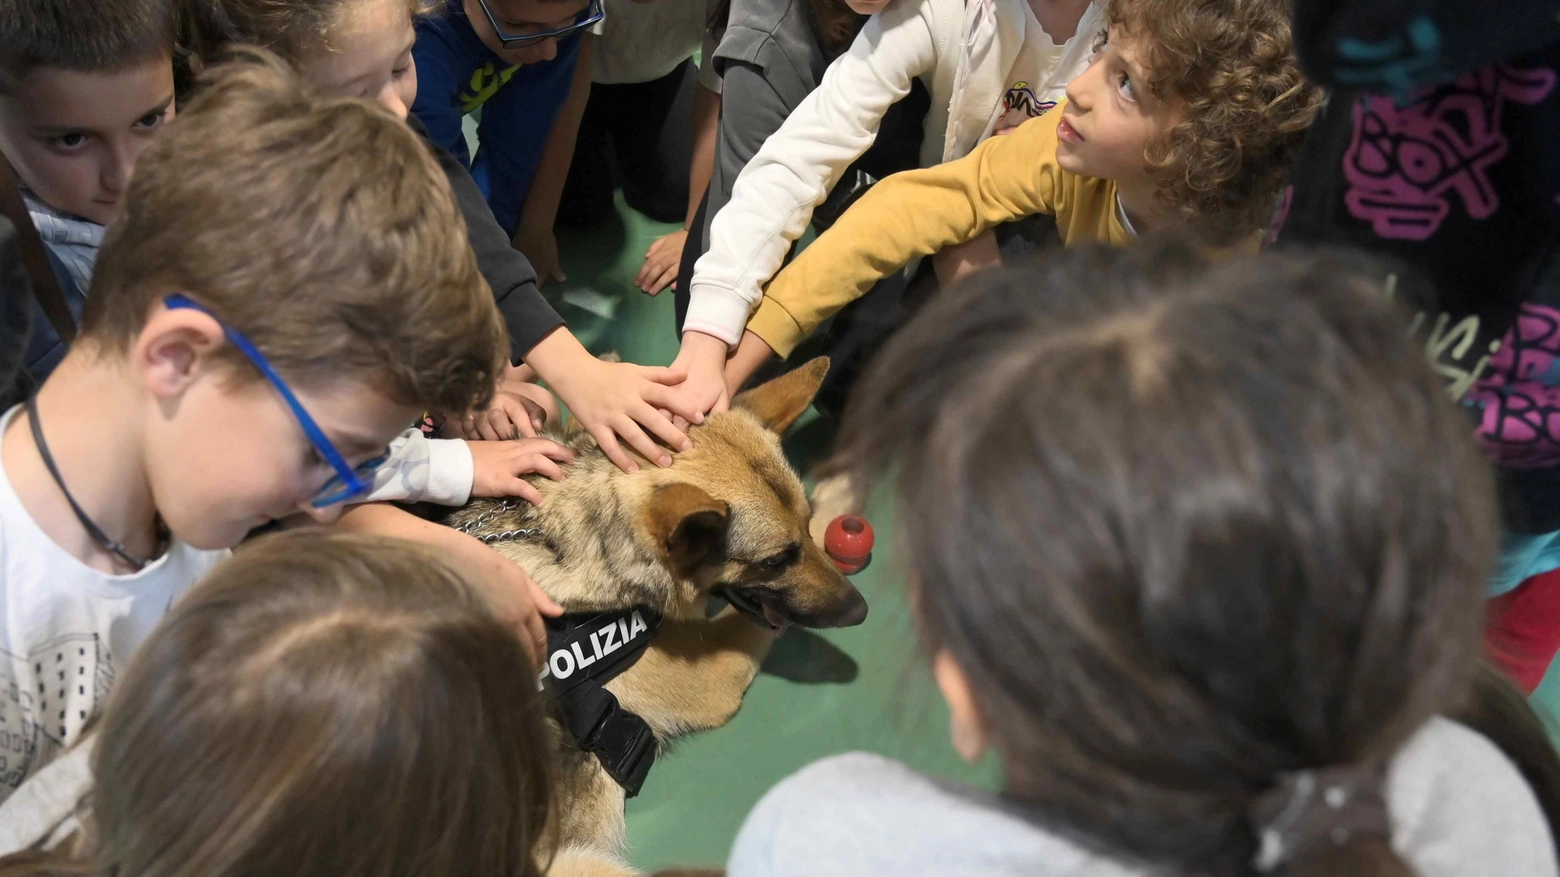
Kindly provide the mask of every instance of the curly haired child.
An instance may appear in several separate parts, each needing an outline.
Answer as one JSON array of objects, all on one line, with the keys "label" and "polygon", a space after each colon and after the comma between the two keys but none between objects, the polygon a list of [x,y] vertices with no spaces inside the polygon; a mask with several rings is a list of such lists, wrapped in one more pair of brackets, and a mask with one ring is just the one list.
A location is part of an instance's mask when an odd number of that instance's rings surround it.
[{"label": "curly haired child", "polygon": [[1099,242],[1121,245],[1152,231],[1175,228],[1214,248],[1256,248],[1260,230],[1322,96],[1302,78],[1293,54],[1287,0],[1113,0],[1108,9],[1109,33],[1090,67],[1069,85],[1067,102],[1004,136],[992,138],[962,160],[893,176],[875,187],[771,284],[727,368],[728,391],[737,387],[774,351],[785,357],[823,321],[909,260],[966,242],[997,224],[1035,213],[1054,214],[1064,243]]}]

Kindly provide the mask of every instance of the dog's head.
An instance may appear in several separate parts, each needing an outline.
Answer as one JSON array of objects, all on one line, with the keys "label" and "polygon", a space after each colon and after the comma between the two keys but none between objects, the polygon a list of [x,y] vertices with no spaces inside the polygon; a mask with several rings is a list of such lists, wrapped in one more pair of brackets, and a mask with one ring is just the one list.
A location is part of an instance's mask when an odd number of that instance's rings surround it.
[{"label": "dog's head", "polygon": [[812,628],[859,625],[868,612],[865,599],[844,577],[809,535],[810,507],[802,484],[781,451],[780,436],[806,410],[828,369],[828,360],[820,357],[783,376],[735,397],[730,411],[711,416],[704,425],[692,428],[693,449],[677,455],[677,464],[665,472],[666,481],[655,488],[646,507],[645,525],[676,576],[721,596],[757,622],[775,627],[791,622]]}]

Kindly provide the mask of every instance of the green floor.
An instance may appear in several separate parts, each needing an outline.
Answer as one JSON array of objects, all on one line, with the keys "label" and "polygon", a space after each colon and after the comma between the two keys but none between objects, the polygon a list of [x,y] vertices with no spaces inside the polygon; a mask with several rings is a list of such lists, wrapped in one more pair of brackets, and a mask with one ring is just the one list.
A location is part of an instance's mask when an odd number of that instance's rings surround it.
[{"label": "green floor", "polygon": [[[870,601],[870,615],[860,628],[818,633],[793,629],[779,641],[735,720],[724,728],[681,741],[655,765],[640,795],[627,806],[632,862],[648,870],[675,865],[721,865],[745,815],[768,788],[807,763],[830,754],[865,749],[889,755],[935,774],[989,784],[995,775],[991,764],[972,770],[959,761],[947,742],[946,714],[917,653],[900,582],[890,567],[886,540],[880,535],[873,564],[852,579]],[[651,298],[639,292],[632,283],[649,243],[674,227],[655,224],[625,208],[608,228],[559,237],[568,282],[543,289],[592,351],[618,350],[626,361],[668,365],[676,353],[672,293]],[[809,418],[795,428],[786,446],[801,469],[827,446],[829,427],[821,418]],[[867,512],[879,535],[889,529],[888,510],[878,503]]]}]

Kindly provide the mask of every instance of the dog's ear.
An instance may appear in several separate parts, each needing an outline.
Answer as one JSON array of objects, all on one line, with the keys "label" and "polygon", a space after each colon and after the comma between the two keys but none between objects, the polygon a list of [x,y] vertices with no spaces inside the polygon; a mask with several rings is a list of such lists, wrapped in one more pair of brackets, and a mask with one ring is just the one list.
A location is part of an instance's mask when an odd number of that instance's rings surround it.
[{"label": "dog's ear", "polygon": [[736,396],[732,403],[733,407],[744,409],[753,413],[772,431],[783,434],[806,409],[816,394],[829,368],[829,357],[818,357],[783,375]]},{"label": "dog's ear", "polygon": [[723,550],[728,516],[728,504],[714,498],[698,487],[684,483],[675,483],[658,488],[652,495],[648,504],[649,528],[652,537],[665,555],[672,569],[681,574],[688,573],[713,554]]}]

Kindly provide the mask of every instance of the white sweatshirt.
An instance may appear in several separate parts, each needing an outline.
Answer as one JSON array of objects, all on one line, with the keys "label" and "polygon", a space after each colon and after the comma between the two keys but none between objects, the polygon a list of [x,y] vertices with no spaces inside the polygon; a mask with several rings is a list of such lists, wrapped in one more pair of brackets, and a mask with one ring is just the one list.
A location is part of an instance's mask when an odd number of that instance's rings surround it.
[{"label": "white sweatshirt", "polygon": [[[1002,97],[1025,39],[1026,0],[897,0],[868,21],[848,51],[828,68],[818,88],[803,101],[746,166],[734,185],[731,201],[711,221],[709,251],[697,261],[690,285],[690,303],[683,329],[704,332],[735,346],[767,283],[810,222],[813,209],[824,199],[846,168],[871,146],[885,111],[910,91],[913,78],[922,79],[931,95],[921,153],[921,166],[927,167],[965,155],[987,136],[1002,113]],[[1104,10],[1097,3],[1089,5],[1059,61],[1036,94],[1042,100],[1061,100],[1068,82],[1087,66],[1096,36],[1105,26]]]}]

